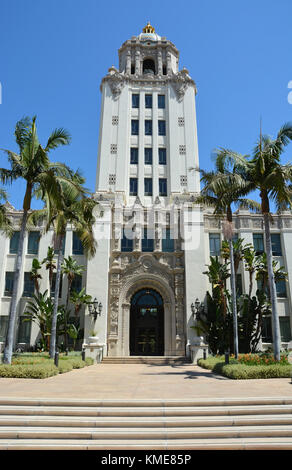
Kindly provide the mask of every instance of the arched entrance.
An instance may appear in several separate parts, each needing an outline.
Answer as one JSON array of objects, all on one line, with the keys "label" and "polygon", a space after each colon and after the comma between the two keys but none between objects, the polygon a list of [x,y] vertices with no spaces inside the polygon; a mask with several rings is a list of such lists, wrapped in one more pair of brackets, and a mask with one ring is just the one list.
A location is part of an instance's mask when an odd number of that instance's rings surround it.
[{"label": "arched entrance", "polygon": [[164,315],[163,300],[160,294],[156,291],[152,289],[141,289],[132,296],[130,311],[130,355],[147,356],[160,356],[164,355]]}]

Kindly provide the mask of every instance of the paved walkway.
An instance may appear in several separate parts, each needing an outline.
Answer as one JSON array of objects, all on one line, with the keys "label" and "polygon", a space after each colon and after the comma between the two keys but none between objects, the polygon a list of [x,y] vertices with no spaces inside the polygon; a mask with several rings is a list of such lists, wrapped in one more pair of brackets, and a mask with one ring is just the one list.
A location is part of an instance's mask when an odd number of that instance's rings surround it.
[{"label": "paved walkway", "polygon": [[292,397],[292,388],[291,379],[241,380],[234,380],[214,375],[209,371],[193,365],[158,365],[136,364],[99,364],[51,377],[47,379],[18,379],[0,378],[0,397],[55,398],[138,399],[148,398],[152,399],[207,398],[268,397]]}]

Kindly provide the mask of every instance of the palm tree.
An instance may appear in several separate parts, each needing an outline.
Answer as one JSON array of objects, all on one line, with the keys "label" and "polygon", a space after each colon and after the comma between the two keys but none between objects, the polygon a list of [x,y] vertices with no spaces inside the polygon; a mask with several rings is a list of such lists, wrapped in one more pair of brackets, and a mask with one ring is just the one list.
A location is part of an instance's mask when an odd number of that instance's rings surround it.
[{"label": "palm tree", "polygon": [[71,175],[72,187],[60,184],[60,198],[54,205],[48,200],[44,209],[34,212],[31,219],[35,223],[42,218],[46,220],[45,232],[53,228],[54,232],[54,246],[55,250],[58,254],[54,302],[54,311],[52,323],[52,330],[50,348],[50,357],[54,358],[56,346],[56,328],[60,282],[62,265],[64,256],[62,247],[65,239],[67,225],[71,224],[74,228],[82,243],[85,254],[89,257],[94,256],[96,249],[96,243],[93,233],[93,225],[95,221],[93,210],[98,203],[92,198],[86,196],[89,192],[83,186],[85,181],[78,171]]},{"label": "palm tree", "polygon": [[0,206],[0,230],[8,236],[12,236],[13,232],[12,224],[7,212],[8,212],[6,204],[7,200],[7,195],[6,191],[2,188],[0,188],[0,200],[6,201],[4,202],[6,203],[1,203]]},{"label": "palm tree", "polygon": [[46,270],[50,271],[49,272],[49,297],[51,294],[53,278],[54,271],[56,270],[56,265],[54,257],[55,255],[53,247],[48,246],[47,255],[42,261],[42,264],[45,264]]},{"label": "palm tree", "polygon": [[39,271],[41,268],[42,267],[40,262],[39,262],[37,258],[34,258],[32,262],[32,267],[30,273],[30,277],[34,282],[36,292],[39,293],[39,280],[43,278],[42,277]]},{"label": "palm tree", "polygon": [[236,288],[236,272],[234,262],[234,252],[232,239],[233,235],[232,216],[232,205],[248,208],[253,210],[258,209],[258,205],[255,201],[250,200],[245,197],[250,190],[249,186],[236,172],[234,166],[224,159],[226,151],[218,150],[215,153],[216,157],[215,164],[215,171],[207,172],[200,170],[202,175],[201,181],[205,184],[200,194],[196,199],[195,203],[209,206],[214,208],[214,212],[219,218],[226,219],[223,223],[223,231],[225,238],[229,244],[231,280],[233,319],[234,335],[234,352],[236,358],[238,355],[238,340],[237,317]]},{"label": "palm tree", "polygon": [[37,189],[41,196],[47,195],[47,199],[52,201],[58,198],[59,194],[57,181],[58,177],[62,178],[67,175],[68,171],[65,165],[58,163],[52,163],[49,158],[49,152],[61,145],[67,145],[70,141],[70,137],[67,131],[62,128],[54,130],[49,137],[46,146],[42,147],[38,139],[36,127],[36,117],[30,118],[26,117],[17,122],[15,129],[15,138],[19,149],[19,153],[4,149],[1,149],[7,154],[10,169],[0,168],[0,180],[5,184],[18,180],[20,178],[25,180],[26,186],[23,202],[23,209],[18,249],[15,266],[12,297],[10,307],[9,320],[3,359],[4,363],[11,364],[15,324],[20,273],[22,266],[24,240],[28,216],[31,209],[31,202]]},{"label": "palm tree", "polygon": [[250,185],[250,190],[258,190],[261,203],[260,205],[264,223],[265,242],[265,246],[267,257],[268,278],[272,313],[272,325],[274,356],[276,360],[280,360],[280,356],[281,340],[279,318],[277,306],[277,300],[272,252],[270,225],[271,214],[270,209],[270,202],[274,203],[278,212],[291,207],[292,201],[291,181],[292,177],[292,164],[281,164],[281,157],[286,147],[292,139],[292,123],[286,123],[280,129],[275,139],[273,139],[269,136],[263,135],[261,129],[259,138],[251,156],[243,156],[233,151],[227,150],[223,151],[225,161],[233,164],[239,177]]},{"label": "palm tree", "polygon": [[[61,267],[62,269],[62,273],[66,275],[67,276],[68,284],[66,302],[66,311],[70,310],[69,309],[69,303],[72,285],[73,282],[76,276],[81,276],[85,269],[85,267],[78,264],[78,263],[75,259],[70,256],[67,257],[69,258],[64,258],[64,261]],[[65,315],[64,338],[64,343],[65,351],[67,352],[68,343],[67,338],[67,316]]]}]

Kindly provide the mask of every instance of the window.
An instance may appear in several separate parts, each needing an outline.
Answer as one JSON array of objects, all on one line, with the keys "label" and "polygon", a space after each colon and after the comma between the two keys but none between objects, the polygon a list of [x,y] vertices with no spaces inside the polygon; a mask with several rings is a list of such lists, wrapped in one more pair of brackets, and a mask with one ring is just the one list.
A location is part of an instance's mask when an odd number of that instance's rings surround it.
[{"label": "window", "polygon": [[262,327],[261,334],[263,343],[264,342],[268,342],[268,343],[272,342],[272,334],[271,317],[263,317],[262,320]]},{"label": "window", "polygon": [[7,296],[12,296],[13,286],[14,272],[6,272],[5,275],[5,284],[4,295]]},{"label": "window", "polygon": [[264,252],[264,245],[263,238],[263,234],[259,233],[254,233],[253,235],[253,239],[254,249],[258,255]]},{"label": "window", "polygon": [[154,242],[153,235],[153,231],[148,232],[147,228],[144,228],[144,231],[142,241],[142,252],[152,252],[154,248]]},{"label": "window", "polygon": [[75,276],[72,282],[71,288],[71,292],[75,291],[79,293],[81,291],[82,287],[82,276],[80,275],[75,275]]},{"label": "window", "polygon": [[[55,296],[56,280],[56,273],[53,273],[52,283],[51,292],[51,297],[53,297]],[[63,276],[61,275],[60,279],[59,294],[59,298],[63,297],[62,296],[62,284]]]},{"label": "window", "polygon": [[[280,316],[279,319],[280,327],[281,341],[286,342],[292,341],[291,340],[291,333],[290,318],[288,317]],[[264,342],[271,343],[272,341],[272,321],[270,316],[266,317],[263,317],[262,328],[262,341]]]},{"label": "window", "polygon": [[167,196],[167,179],[165,178],[159,178],[159,195],[162,196]]},{"label": "window", "polygon": [[145,148],[144,150],[145,160],[145,164],[149,164],[152,165],[152,148]]},{"label": "window", "polygon": [[20,233],[19,231],[15,232],[14,232],[10,240],[10,248],[9,252],[12,254],[17,254],[18,250],[19,241]]},{"label": "window", "polygon": [[152,185],[152,178],[144,178],[144,192],[145,196],[152,196],[152,190],[153,192]]},{"label": "window", "polygon": [[73,248],[72,250],[73,254],[78,255],[83,255],[83,246],[81,241],[76,232],[73,232]]},{"label": "window", "polygon": [[281,241],[281,239],[280,234],[271,234],[271,238],[272,252],[273,256],[282,256]]},{"label": "window", "polygon": [[18,343],[30,343],[31,329],[31,321],[23,321],[25,318],[29,318],[25,316],[21,316],[19,317],[18,336]]},{"label": "window", "polygon": [[131,64],[131,74],[134,75],[135,73],[135,64]]},{"label": "window", "polygon": [[148,134],[148,136],[152,135],[152,120],[145,120],[145,133],[146,137]]},{"label": "window", "polygon": [[5,342],[7,333],[8,325],[8,323],[9,317],[7,316],[0,315],[0,342]]},{"label": "window", "polygon": [[165,236],[162,240],[162,251],[165,252],[173,252],[174,250],[174,240],[175,239],[171,238],[171,232],[170,228],[166,228],[165,231]]},{"label": "window", "polygon": [[158,134],[161,136],[165,136],[166,134],[166,124],[165,120],[159,120],[158,123]]},{"label": "window", "polygon": [[167,75],[167,69],[166,65],[163,65],[163,75]]},{"label": "window", "polygon": [[220,234],[214,234],[210,233],[209,236],[209,240],[210,256],[220,256],[221,247],[220,238]]},{"label": "window", "polygon": [[236,292],[237,296],[241,296],[243,292],[242,285],[242,275],[240,274],[236,274]]},{"label": "window", "polygon": [[132,238],[128,238],[125,233],[125,231],[123,228],[123,236],[121,242],[121,251],[124,252],[129,252],[133,251],[133,240]]},{"label": "window", "polygon": [[185,155],[186,153],[186,145],[179,145],[179,154],[181,155]]},{"label": "window", "polygon": [[31,278],[31,276],[30,272],[25,272],[24,275],[24,284],[23,297],[32,297],[32,296],[34,293],[34,282]]},{"label": "window", "polygon": [[166,149],[164,148],[160,148],[158,149],[159,155],[159,164],[162,165],[166,165]]},{"label": "window", "polygon": [[288,317],[279,317],[280,324],[281,340],[282,341],[287,342],[291,341],[291,333],[290,318]]},{"label": "window", "polygon": [[116,183],[116,175],[114,174],[109,174],[109,185],[115,185]]},{"label": "window", "polygon": [[131,122],[131,134],[134,135],[138,135],[139,133],[139,121],[134,119],[132,119]]},{"label": "window", "polygon": [[138,148],[133,148],[133,146],[130,150],[130,163],[133,164],[138,164]]},{"label": "window", "polygon": [[286,281],[284,280],[280,280],[275,282],[276,286],[277,297],[281,298],[285,298],[287,297],[286,286]]},{"label": "window", "polygon": [[158,95],[158,108],[161,109],[165,109],[165,95]]},{"label": "window", "polygon": [[148,94],[145,94],[145,108],[149,109],[152,108],[152,95]]},{"label": "window", "polygon": [[139,108],[139,94],[132,94],[132,108]]},{"label": "window", "polygon": [[29,232],[28,241],[28,254],[38,254],[39,243],[40,237],[40,232],[36,231],[32,231],[34,232]]},{"label": "window", "polygon": [[181,175],[180,178],[180,182],[181,186],[187,186],[187,176],[185,175]]},{"label": "window", "polygon": [[138,179],[136,178],[130,178],[130,195],[132,196],[136,196],[138,191]]}]

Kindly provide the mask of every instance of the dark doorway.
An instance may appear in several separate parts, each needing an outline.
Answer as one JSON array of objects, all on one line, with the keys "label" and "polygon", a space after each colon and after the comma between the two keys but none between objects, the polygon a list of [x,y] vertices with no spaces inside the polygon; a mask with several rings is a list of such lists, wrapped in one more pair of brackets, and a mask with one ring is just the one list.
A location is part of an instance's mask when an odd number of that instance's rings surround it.
[{"label": "dark doorway", "polygon": [[164,317],[163,300],[159,293],[151,289],[142,289],[133,296],[131,301],[130,322],[130,355],[141,356],[160,356],[164,355]]},{"label": "dark doorway", "polygon": [[155,74],[155,64],[153,60],[151,59],[145,59],[143,62],[143,74]]}]

